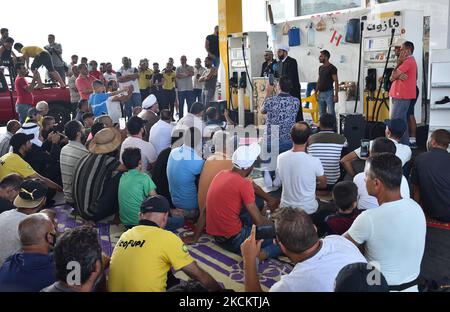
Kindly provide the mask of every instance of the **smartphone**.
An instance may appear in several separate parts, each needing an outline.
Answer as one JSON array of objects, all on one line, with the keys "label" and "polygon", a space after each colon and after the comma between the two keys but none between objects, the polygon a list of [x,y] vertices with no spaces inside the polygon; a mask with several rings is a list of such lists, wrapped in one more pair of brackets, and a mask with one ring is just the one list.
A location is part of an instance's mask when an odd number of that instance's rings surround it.
[{"label": "smartphone", "polygon": [[257,226],[256,229],[256,240],[267,239],[274,239],[276,236],[275,225],[273,224],[268,224],[270,225],[265,225]]},{"label": "smartphone", "polygon": [[119,118],[119,122],[120,130],[124,130],[126,127],[126,123],[125,118]]},{"label": "smartphone", "polygon": [[360,156],[361,158],[365,158],[369,157],[370,140],[364,139],[362,139],[361,142],[360,152]]},{"label": "smartphone", "polygon": [[269,84],[270,86],[274,86],[274,74],[269,74]]}]

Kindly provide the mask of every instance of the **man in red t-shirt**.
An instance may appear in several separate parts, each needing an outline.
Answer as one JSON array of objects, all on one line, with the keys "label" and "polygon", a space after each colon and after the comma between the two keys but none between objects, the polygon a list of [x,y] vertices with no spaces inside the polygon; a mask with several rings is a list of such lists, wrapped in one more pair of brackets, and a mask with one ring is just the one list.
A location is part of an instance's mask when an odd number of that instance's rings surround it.
[{"label": "man in red t-shirt", "polygon": [[[258,225],[269,224],[272,222],[265,218],[256,205],[253,183],[248,177],[253,169],[254,163],[261,151],[259,144],[253,144],[249,146],[242,146],[237,149],[233,155],[232,159],[233,163],[233,169],[221,171],[212,181],[207,194],[206,203],[206,232],[215,237],[217,243],[226,250],[236,253],[240,253],[240,246],[251,233],[252,224]],[[273,244],[273,239],[266,239],[262,245],[262,250],[260,254],[260,260],[277,256],[282,253],[278,245]]]},{"label": "man in red t-shirt", "polygon": [[[390,80],[393,82],[389,93],[392,100],[390,111],[390,119],[403,119],[407,125],[407,116],[408,110],[412,100],[416,98],[417,65],[413,55],[414,51],[414,43],[407,41],[402,46],[398,62],[398,65],[392,74]],[[409,132],[406,130],[404,135],[402,138],[401,143],[409,146]]]},{"label": "man in red t-shirt", "polygon": [[78,91],[82,100],[88,100],[90,95],[94,92],[92,84],[96,79],[96,78],[90,75],[89,74],[87,66],[84,64],[80,64],[79,63],[78,68],[80,74],[76,80],[75,84]]},{"label": "man in red t-shirt", "polygon": [[17,95],[16,103],[15,107],[18,114],[20,123],[23,124],[28,114],[28,110],[33,107],[34,100],[32,92],[38,84],[42,84],[39,74],[36,69],[33,73],[33,79],[29,85],[25,78],[28,76],[28,70],[24,63],[16,63],[16,70],[18,74],[15,80],[15,88]]}]

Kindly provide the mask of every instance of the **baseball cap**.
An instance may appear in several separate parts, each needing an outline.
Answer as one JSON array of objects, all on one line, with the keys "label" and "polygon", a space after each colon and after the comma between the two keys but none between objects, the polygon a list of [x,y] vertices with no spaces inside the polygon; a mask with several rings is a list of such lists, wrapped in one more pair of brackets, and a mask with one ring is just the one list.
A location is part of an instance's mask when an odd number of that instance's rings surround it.
[{"label": "baseball cap", "polygon": [[165,213],[170,211],[170,206],[168,200],[164,197],[160,195],[156,195],[148,198],[142,203],[140,209],[141,213]]},{"label": "baseball cap", "polygon": [[251,167],[254,163],[260,154],[261,152],[261,148],[258,143],[254,143],[249,145],[244,146],[240,146],[233,154],[232,159],[233,165],[237,168],[243,170],[245,170]]},{"label": "baseball cap", "polygon": [[407,127],[406,122],[402,119],[394,119],[390,120],[386,120],[385,123],[392,134],[397,137],[402,137],[407,129]]},{"label": "baseball cap", "polygon": [[28,111],[28,117],[31,117],[37,114],[41,114],[40,113],[34,106],[32,109],[31,107]]},{"label": "baseball cap", "polygon": [[10,141],[10,145],[14,148],[13,149],[17,150],[28,141],[30,141],[34,139],[34,134],[17,133],[13,135]]},{"label": "baseball cap", "polygon": [[36,108],[39,112],[45,111],[45,110],[49,108],[49,106],[47,102],[45,101],[41,101],[37,103]]},{"label": "baseball cap", "polygon": [[406,40],[402,38],[397,38],[399,39],[396,39],[394,43],[390,46],[393,47],[400,47],[408,40]]},{"label": "baseball cap", "polygon": [[389,292],[389,288],[386,280],[382,273],[372,266],[366,263],[353,263],[355,264],[350,264],[342,268],[336,278],[335,283],[335,292]]},{"label": "baseball cap", "polygon": [[283,50],[287,52],[289,52],[290,49],[288,45],[282,44],[278,45],[278,50]]},{"label": "baseball cap", "polygon": [[43,201],[47,193],[48,188],[43,181],[36,179],[31,180],[27,180],[22,183],[20,187],[19,195],[15,198],[14,202],[14,206],[18,208],[25,208],[32,209],[38,207]]},{"label": "baseball cap", "polygon": [[143,101],[142,106],[143,109],[148,109],[157,104],[157,99],[155,95],[151,94]]}]

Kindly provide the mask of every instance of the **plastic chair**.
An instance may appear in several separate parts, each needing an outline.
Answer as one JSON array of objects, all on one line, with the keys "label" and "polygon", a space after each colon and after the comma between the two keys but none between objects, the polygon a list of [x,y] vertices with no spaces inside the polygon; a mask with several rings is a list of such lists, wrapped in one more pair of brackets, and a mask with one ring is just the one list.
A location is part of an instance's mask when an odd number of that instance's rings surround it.
[{"label": "plastic chair", "polygon": [[313,122],[317,124],[319,121],[319,109],[318,104],[317,93],[313,93],[311,96],[304,98],[301,99],[301,103],[303,104],[303,103],[307,102],[311,103],[310,108],[303,108],[303,113],[307,113],[311,114],[313,121]]}]

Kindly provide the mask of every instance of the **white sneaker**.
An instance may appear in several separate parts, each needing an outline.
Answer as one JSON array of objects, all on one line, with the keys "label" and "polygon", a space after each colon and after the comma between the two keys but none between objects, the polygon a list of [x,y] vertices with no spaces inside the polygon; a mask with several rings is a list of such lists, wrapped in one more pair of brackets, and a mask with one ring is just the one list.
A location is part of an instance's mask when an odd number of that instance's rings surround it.
[{"label": "white sneaker", "polygon": [[271,189],[273,185],[273,182],[270,174],[269,171],[265,171],[264,174],[264,184],[266,188]]}]

